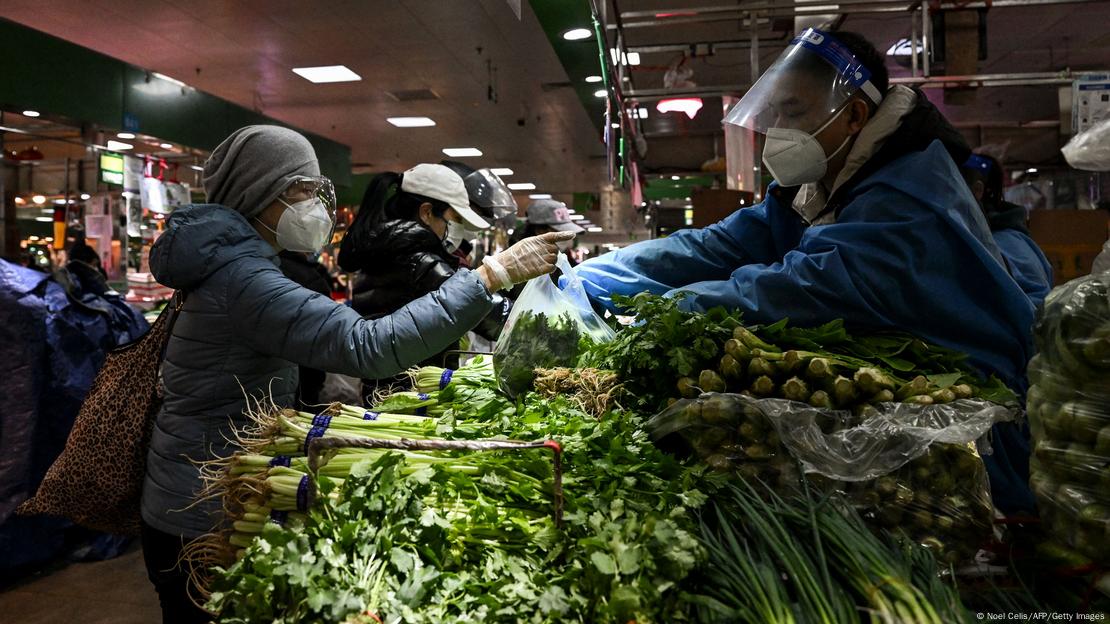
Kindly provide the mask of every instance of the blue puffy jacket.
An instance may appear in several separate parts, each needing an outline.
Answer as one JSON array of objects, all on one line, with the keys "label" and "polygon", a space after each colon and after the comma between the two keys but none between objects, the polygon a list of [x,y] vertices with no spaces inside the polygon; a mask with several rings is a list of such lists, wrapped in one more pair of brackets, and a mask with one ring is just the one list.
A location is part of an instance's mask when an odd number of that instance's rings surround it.
[{"label": "blue puffy jacket", "polygon": [[220,500],[211,500],[193,506],[201,483],[198,467],[190,461],[227,456],[236,449],[229,441],[235,428],[247,426],[247,397],[271,399],[278,407],[293,406],[298,365],[364,378],[389,377],[443,349],[481,321],[491,309],[491,296],[476,274],[461,269],[434,291],[377,320],[363,320],[357,312],[292,282],[279,271],[277,254],[240,214],[219,205],[192,205],[178,210],[169,218],[166,231],[154,244],[150,255],[151,271],[159,282],[188,294],[169,341],[163,369],[166,398],[152,433],[142,500],[142,518],[158,531],[193,538],[211,530],[221,521]]},{"label": "blue puffy jacket", "polygon": [[[630,295],[645,291],[661,294],[688,291],[683,306],[699,311],[718,306],[741,310],[749,323],[769,323],[785,318],[806,327],[841,318],[856,328],[897,329],[969,354],[971,364],[983,373],[995,373],[1011,387],[1024,391],[1026,363],[1031,356],[1034,307],[1004,266],[981,211],[953,163],[967,157],[953,152],[963,143],[948,124],[935,140],[922,130],[939,124],[937,113],[925,110],[916,113],[933,117],[926,123],[910,115],[905,125],[915,136],[893,136],[858,178],[830,198],[838,214],[834,224],[807,227],[791,205],[796,191],[772,185],[765,201],[703,229],[680,231],[666,238],[644,242],[589,260],[576,268],[591,299],[612,310],[611,294]],[[994,454],[986,459],[996,504],[1006,512],[1033,508],[1027,484],[1029,444],[1027,432],[1008,422],[994,427]]]},{"label": "blue puffy jacket", "polygon": [[1052,288],[1054,283],[1052,267],[1042,251],[1032,239],[1026,227],[1026,210],[1021,206],[1003,201],[995,205],[986,205],[985,210],[990,228],[1011,273],[1017,283],[1032,301],[1035,307],[1040,308],[1045,298]]}]

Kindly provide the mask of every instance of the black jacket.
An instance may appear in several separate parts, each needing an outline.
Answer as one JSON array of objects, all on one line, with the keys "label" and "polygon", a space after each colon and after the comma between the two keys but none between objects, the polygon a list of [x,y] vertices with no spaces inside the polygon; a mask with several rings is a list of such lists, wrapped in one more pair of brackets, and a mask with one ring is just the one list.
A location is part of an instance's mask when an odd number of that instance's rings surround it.
[{"label": "black jacket", "polygon": [[[418,222],[404,220],[391,220],[372,225],[360,232],[356,246],[348,245],[341,250],[341,260],[345,268],[357,267],[360,274],[354,283],[352,307],[366,318],[377,318],[393,312],[413,300],[435,290],[458,269],[458,258],[446,252],[441,241],[428,229]],[[511,308],[511,301],[495,293],[491,311],[473,331],[490,340],[497,338]],[[441,354],[427,360],[426,364],[443,365],[443,359]],[[448,361],[449,366],[457,366],[457,358]]]}]

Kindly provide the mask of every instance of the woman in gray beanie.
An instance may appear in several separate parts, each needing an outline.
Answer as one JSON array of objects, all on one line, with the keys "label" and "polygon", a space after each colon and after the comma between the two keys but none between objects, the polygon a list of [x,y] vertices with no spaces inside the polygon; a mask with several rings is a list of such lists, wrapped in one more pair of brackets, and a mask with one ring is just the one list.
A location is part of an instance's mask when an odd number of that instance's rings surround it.
[{"label": "woman in gray beanie", "polygon": [[276,126],[250,126],[238,130],[217,147],[205,165],[203,180],[209,204],[185,206],[172,214],[150,254],[151,271],[159,282],[187,294],[170,338],[163,364],[165,399],[151,436],[142,501],[143,547],[148,574],[160,597],[164,622],[206,622],[210,617],[189,601],[187,572],[177,566],[183,545],[221,525],[220,501],[195,502],[202,483],[196,462],[232,454],[233,430],[247,425],[248,398],[272,400],[279,407],[293,406],[298,365],[365,378],[388,378],[455,342],[489,313],[494,292],[555,269],[557,235],[524,240],[475,271],[459,270],[436,290],[377,320],[364,320],[358,313],[285,278],[278,266],[279,251],[316,252],[329,241],[334,227],[334,192],[329,181],[321,176],[313,148],[300,133]]}]

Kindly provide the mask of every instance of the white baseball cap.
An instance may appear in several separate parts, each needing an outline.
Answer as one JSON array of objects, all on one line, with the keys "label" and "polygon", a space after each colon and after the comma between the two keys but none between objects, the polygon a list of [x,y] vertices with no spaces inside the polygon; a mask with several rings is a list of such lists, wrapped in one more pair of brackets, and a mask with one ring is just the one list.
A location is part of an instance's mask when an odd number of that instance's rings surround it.
[{"label": "white baseball cap", "polygon": [[491,225],[470,207],[468,194],[462,178],[448,167],[437,164],[419,164],[403,173],[401,187],[402,191],[445,202],[462,218],[466,227],[477,230],[488,229]]}]

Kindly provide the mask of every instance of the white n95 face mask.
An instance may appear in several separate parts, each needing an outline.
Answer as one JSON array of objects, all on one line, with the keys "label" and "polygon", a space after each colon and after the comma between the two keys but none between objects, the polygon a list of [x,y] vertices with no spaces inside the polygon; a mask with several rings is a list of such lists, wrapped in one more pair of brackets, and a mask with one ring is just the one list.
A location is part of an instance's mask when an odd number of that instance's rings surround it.
[{"label": "white n95 face mask", "polygon": [[831,155],[826,156],[824,150],[815,137],[823,131],[845,109],[840,109],[812,134],[796,129],[768,127],[762,158],[763,163],[777,182],[785,188],[818,181],[824,176],[827,170],[827,163],[841,151],[851,138],[850,134]]},{"label": "white n95 face mask", "polygon": [[452,253],[459,248],[463,241],[467,240],[471,237],[471,233],[461,224],[453,221],[448,220],[446,234],[443,243],[445,248],[448,253]]},{"label": "white n95 face mask", "polygon": [[334,226],[334,222],[323,201],[318,198],[311,198],[291,204],[279,199],[287,208],[282,214],[274,232],[278,246],[285,250],[306,253],[315,253],[320,251],[328,241]]}]

